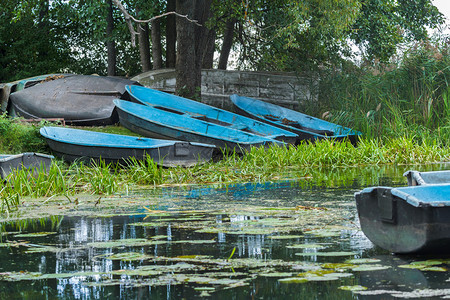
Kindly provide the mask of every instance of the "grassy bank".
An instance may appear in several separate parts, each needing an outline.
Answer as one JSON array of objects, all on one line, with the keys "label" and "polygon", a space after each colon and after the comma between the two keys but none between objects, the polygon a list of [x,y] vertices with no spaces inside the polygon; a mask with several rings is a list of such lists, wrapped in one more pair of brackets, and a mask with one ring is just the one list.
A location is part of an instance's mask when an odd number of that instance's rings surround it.
[{"label": "grassy bank", "polygon": [[[166,185],[205,184],[217,183],[228,184],[238,182],[260,182],[290,178],[304,178],[318,182],[335,170],[341,168],[357,169],[376,165],[397,164],[423,164],[435,162],[450,161],[450,148],[434,143],[417,142],[410,138],[404,137],[385,140],[363,138],[357,148],[347,142],[337,143],[330,141],[321,141],[314,144],[306,143],[296,146],[285,147],[255,148],[243,156],[229,155],[219,162],[204,164],[189,168],[160,168],[149,157],[147,161],[130,160],[127,166],[108,165],[100,163],[89,166],[78,164],[67,165],[62,162],[54,161],[48,173],[41,171],[36,175],[32,175],[31,171],[21,170],[11,174],[0,190],[2,202],[1,210],[8,212],[18,205],[23,197],[51,197],[55,195],[66,195],[69,200],[72,195],[80,193],[88,193],[100,195],[121,192],[139,187]],[[341,175],[340,181],[346,176]]]}]

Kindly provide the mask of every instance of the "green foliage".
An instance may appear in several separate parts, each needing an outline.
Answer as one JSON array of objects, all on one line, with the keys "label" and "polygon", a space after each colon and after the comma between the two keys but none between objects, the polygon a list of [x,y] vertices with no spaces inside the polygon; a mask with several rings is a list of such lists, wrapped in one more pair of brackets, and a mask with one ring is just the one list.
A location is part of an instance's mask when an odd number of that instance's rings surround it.
[{"label": "green foliage", "polygon": [[72,190],[72,193],[77,192],[78,188],[82,187],[81,190],[88,191],[93,194],[112,194],[117,191],[119,184],[118,176],[119,172],[118,166],[114,164],[106,164],[104,160],[94,161],[91,166],[86,166],[82,163],[73,165],[74,174],[71,174],[71,181],[75,183]]},{"label": "green foliage", "polygon": [[443,23],[443,17],[430,0],[411,1],[375,0],[362,1],[358,0],[309,0],[305,1],[287,0],[266,1],[262,0],[242,1],[214,1],[213,9],[215,16],[214,23],[219,34],[223,32],[226,19],[235,18],[238,22],[235,50],[240,53],[239,64],[241,68],[272,71],[276,70],[293,71],[315,69],[319,66],[339,64],[343,57],[351,57],[353,53],[348,44],[350,38],[364,50],[364,55],[370,60],[377,58],[385,62],[395,53],[399,45],[408,41],[425,39],[427,35],[427,28],[435,28]]},{"label": "green foliage", "polygon": [[450,71],[449,49],[446,43],[437,41],[433,43],[430,41],[417,43],[402,56],[397,63],[385,64],[381,63],[367,64],[360,67],[350,66],[345,66],[340,70],[322,74],[320,104],[315,106],[312,112],[312,105],[305,105],[304,109],[315,115],[320,115],[326,111],[331,112],[329,120],[361,130],[367,137],[398,137],[405,136],[421,141],[425,139],[441,141],[446,144],[450,137],[450,124],[448,100]]},{"label": "green foliage", "polygon": [[45,141],[40,134],[39,130],[45,123],[41,123],[36,125],[21,122],[20,119],[13,119],[9,118],[4,113],[0,117],[0,153],[10,153],[12,154],[24,152],[49,152]]},{"label": "green foliage", "polygon": [[163,172],[162,167],[157,165],[149,155],[147,155],[145,160],[137,160],[133,156],[129,161],[127,167],[127,176],[132,183],[140,185],[155,185],[163,183]]},{"label": "green foliage", "polygon": [[351,34],[352,39],[359,45],[365,45],[367,57],[371,59],[377,58],[385,62],[389,60],[391,56],[395,54],[398,45],[403,42],[415,40],[422,40],[427,38],[427,27],[431,28],[435,28],[444,22],[443,16],[433,4],[431,0],[422,0],[416,1],[402,0],[398,1],[384,0],[370,0],[366,1],[362,1],[362,13],[353,26]]},{"label": "green foliage", "polygon": [[249,66],[257,70],[286,70],[290,71],[308,68],[321,62],[333,59],[338,59],[341,49],[345,48],[345,41],[349,27],[355,20],[359,13],[360,2],[356,0],[322,1],[313,0],[303,1],[286,0],[266,1],[255,0],[247,1],[248,6],[240,2],[229,8],[235,13],[231,16],[239,20],[240,63],[244,66]]},{"label": "green foliage", "polygon": [[[427,37],[426,27],[434,28],[443,22],[442,16],[432,4],[431,0],[410,1],[378,0],[309,0],[305,1],[289,0],[273,0],[223,1],[213,0],[211,9],[214,15],[207,23],[207,27],[213,29],[219,39],[216,45],[218,49],[228,21],[236,20],[234,49],[239,55],[239,68],[274,71],[294,71],[316,69],[320,66],[340,63],[343,56],[351,56],[352,52],[347,43],[350,38],[364,48],[366,56],[370,59],[376,58],[386,62],[395,52],[398,45],[406,41],[423,39]],[[67,72],[106,75],[107,61],[106,41],[114,40],[116,45],[118,76],[132,76],[140,71],[139,49],[131,47],[130,35],[122,15],[116,8],[112,14],[115,22],[112,36],[106,36],[107,1],[85,0],[25,0],[3,0],[0,15],[0,83],[41,74]],[[121,0],[132,15],[145,20],[166,11],[166,1]],[[161,33],[165,28],[165,18],[161,18]]]},{"label": "green foliage", "polygon": [[11,81],[36,75],[60,72],[63,66],[68,65],[70,60],[69,51],[70,47],[63,35],[67,33],[63,25],[54,21],[54,15],[55,11],[50,7],[48,1],[29,1],[3,0],[0,15],[0,82]]},{"label": "green foliage", "polygon": [[[131,47],[128,30],[124,22],[117,22],[112,37],[106,37],[105,31],[106,25],[106,2],[93,0],[85,1],[72,0],[68,1],[32,1],[5,0],[0,15],[0,82],[7,82],[36,75],[63,72],[86,74],[96,73],[100,75],[106,75],[106,39],[116,39],[117,68],[119,76],[130,76],[139,72],[139,50]],[[118,20],[121,16],[119,11],[115,10],[114,18]]]},{"label": "green foliage", "polygon": [[238,182],[263,182],[291,178],[303,178],[317,184],[335,185],[364,175],[358,174],[367,168],[364,180],[371,182],[379,177],[374,175],[374,167],[389,164],[423,164],[450,160],[450,149],[440,142],[430,142],[425,137],[419,142],[415,137],[401,136],[395,138],[377,139],[361,138],[357,148],[347,141],[341,142],[325,140],[314,143],[304,142],[297,146],[281,147],[277,146],[253,148],[241,157],[231,153],[221,161],[199,165],[189,168],[163,168],[156,165],[148,156],[145,162],[131,159],[126,167],[111,164],[107,164],[102,161],[88,165],[80,163],[68,166],[54,161],[48,173],[43,170],[18,170],[9,175],[6,182],[0,184],[0,212],[10,212],[18,206],[26,196],[51,198],[55,195],[65,195],[69,200],[71,195],[84,192],[100,195],[110,195],[132,187],[165,184],[228,184]]}]

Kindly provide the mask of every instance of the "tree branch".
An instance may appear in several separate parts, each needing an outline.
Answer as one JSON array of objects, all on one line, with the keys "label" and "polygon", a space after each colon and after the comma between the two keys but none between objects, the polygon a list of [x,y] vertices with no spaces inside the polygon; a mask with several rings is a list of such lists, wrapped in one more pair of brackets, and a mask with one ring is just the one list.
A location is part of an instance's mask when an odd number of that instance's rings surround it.
[{"label": "tree branch", "polygon": [[193,23],[198,26],[202,26],[203,25],[199,24],[197,20],[195,20],[189,19],[187,15],[182,15],[174,11],[170,12],[167,12],[157,16],[155,16],[147,20],[141,20],[137,19],[130,14],[129,13],[119,0],[112,0],[115,6],[121,11],[124,16],[127,25],[131,35],[131,43],[134,48],[136,45],[136,37],[139,33],[135,30],[132,22],[138,23],[150,23],[155,20],[169,15],[173,15],[177,16],[181,18],[185,18],[188,21]]}]

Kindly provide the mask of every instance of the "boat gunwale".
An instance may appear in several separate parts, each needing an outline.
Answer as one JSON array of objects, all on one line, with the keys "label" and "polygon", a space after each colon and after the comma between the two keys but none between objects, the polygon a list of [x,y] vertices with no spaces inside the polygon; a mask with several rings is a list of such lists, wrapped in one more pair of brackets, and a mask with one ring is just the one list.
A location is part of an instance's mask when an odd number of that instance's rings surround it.
[{"label": "boat gunwale", "polygon": [[[275,127],[272,129],[279,132],[274,134],[268,135],[264,135],[260,132],[254,133],[249,133],[259,136],[265,137],[271,139],[283,139],[283,137],[290,139],[294,139],[298,138],[298,134],[289,130],[258,120],[239,114],[226,110],[209,105],[204,103],[195,101],[190,99],[167,93],[157,90],[146,87],[140,86],[126,85],[125,88],[129,96],[133,99],[141,104],[148,106],[157,106],[162,104],[157,105],[147,101],[142,100],[133,93],[132,89],[140,91],[140,90],[147,89],[152,93],[158,94],[164,97],[179,99],[205,109],[210,108],[215,111],[223,113],[225,115],[235,116],[241,118],[249,123],[253,123],[257,122],[258,126],[265,128]],[[187,110],[183,111],[179,111],[191,118],[199,120],[200,119],[195,118],[195,112]],[[220,125],[225,127],[245,132],[239,129],[223,125]],[[209,117],[208,115],[204,114],[199,114],[202,116]],[[245,123],[241,123],[248,127],[250,124]],[[217,118],[218,121],[226,122],[222,120]],[[171,106],[170,109],[176,109]]]},{"label": "boat gunwale", "polygon": [[[136,105],[143,106],[145,109],[152,110],[162,111],[167,114],[174,114],[169,112],[161,110],[158,110],[152,106],[144,105],[120,99],[114,99],[113,101],[117,109],[121,110],[126,113],[134,116],[135,118],[155,124],[161,127],[168,127],[174,130],[181,130],[190,134],[201,136],[209,139],[220,140],[235,144],[241,145],[250,146],[257,144],[265,145],[269,143],[281,146],[288,145],[281,141],[269,138],[264,137],[250,133],[244,132],[243,131],[227,127],[197,119],[186,117],[194,122],[199,122],[207,125],[208,126],[221,127],[246,136],[251,137],[255,137],[260,139],[254,142],[246,141],[238,141],[234,140],[229,137],[215,136],[208,135],[199,131],[195,131],[187,127],[183,127],[171,125],[169,122],[163,123],[157,120],[151,119],[141,115],[135,113],[121,107],[121,103],[131,103],[132,105]],[[177,116],[181,117],[184,115],[179,115]]]},{"label": "boat gunwale", "polygon": [[[303,117],[307,117],[316,121],[324,122],[333,125],[337,128],[340,128],[348,130],[348,134],[336,134],[330,135],[320,134],[313,131],[310,131],[285,124],[281,122],[276,122],[267,118],[263,115],[254,113],[253,111],[246,110],[240,105],[235,102],[239,101],[242,98],[246,99],[250,99],[254,101],[262,102],[270,106],[277,107],[278,105],[252,98],[238,95],[239,94],[231,94],[230,98],[234,105],[241,111],[243,111],[253,117],[262,122],[266,122],[274,126],[293,132],[299,132],[310,135],[316,138],[338,139],[353,136],[360,136],[363,134],[356,130],[337,124],[330,122],[311,116],[305,114],[297,111],[292,111]],[[302,126],[300,121],[295,121],[293,122]],[[330,131],[334,133],[336,130],[324,129],[320,129]],[[279,106],[280,107],[287,110],[291,110],[290,109]]]},{"label": "boat gunwale", "polygon": [[[177,143],[188,143],[195,146],[206,147],[216,147],[213,145],[202,143],[190,142],[175,140],[171,140],[157,139],[145,137],[132,136],[100,132],[71,128],[65,128],[49,126],[50,127],[44,127],[40,129],[41,135],[48,139],[56,141],[67,144],[73,144],[81,146],[92,147],[118,148],[123,149],[129,148],[142,149],[153,149],[162,147],[171,146]],[[47,129],[53,129],[57,128],[57,130],[64,129],[64,131],[68,131],[87,132],[104,136],[115,137],[130,138],[130,141],[135,140],[146,142],[154,141],[155,143],[152,145],[144,145],[132,144],[124,145],[119,143],[115,144],[106,144],[101,142],[95,143],[87,143],[82,141],[78,141],[71,140],[70,142],[60,137],[51,136]]]}]

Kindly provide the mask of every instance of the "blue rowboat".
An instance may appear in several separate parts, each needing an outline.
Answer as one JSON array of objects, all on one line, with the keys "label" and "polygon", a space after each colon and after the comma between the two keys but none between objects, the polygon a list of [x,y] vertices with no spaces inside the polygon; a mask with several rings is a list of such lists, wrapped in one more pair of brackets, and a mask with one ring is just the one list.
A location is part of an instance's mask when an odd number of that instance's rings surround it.
[{"label": "blue rowboat", "polygon": [[340,140],[348,138],[353,144],[356,144],[357,138],[361,133],[348,128],[286,108],[273,104],[259,100],[234,94],[230,98],[237,112],[250,117],[293,132],[298,135],[297,144],[304,140],[331,139],[329,138]]},{"label": "blue rowboat", "polygon": [[42,154],[38,153],[28,152],[29,153],[24,153],[12,155],[8,155],[4,154],[0,155],[0,178],[4,179],[12,172],[17,169],[18,170],[25,168],[28,169],[38,169],[42,168],[47,171],[48,171],[51,165],[51,162],[54,157],[50,155]]},{"label": "blue rowboat", "polygon": [[192,143],[180,141],[172,141],[152,139],[133,136],[129,136],[114,134],[59,127],[44,127],[40,129],[40,134],[45,137],[49,146],[56,156],[60,157],[70,162],[78,160],[89,162],[92,160],[97,161],[101,159],[108,163],[111,162],[126,163],[132,156],[138,160],[144,160],[148,154],[152,158],[154,162],[165,167],[182,166],[190,166],[209,161],[212,157],[215,146],[196,143]]},{"label": "blue rowboat", "polygon": [[140,86],[133,86],[127,85],[126,90],[132,101],[159,108],[181,113],[192,118],[202,120],[235,129],[274,139],[283,141],[287,143],[294,143],[297,138],[297,134],[281,128],[221,109],[206,104],[163,92]]},{"label": "blue rowboat", "polygon": [[253,146],[267,146],[271,144],[285,145],[283,142],[217,124],[193,118],[186,114],[169,110],[155,106],[149,106],[122,100],[116,99],[114,101],[119,116],[120,124],[125,127],[144,136],[167,139],[173,139],[211,144],[224,149],[235,149],[238,153],[249,149]]},{"label": "blue rowboat", "polygon": [[375,245],[395,253],[404,254],[416,253],[420,254],[435,253],[450,253],[450,183],[445,184],[434,184],[393,188],[389,187],[373,187],[367,188],[355,194],[356,202],[361,229],[364,233]]}]

